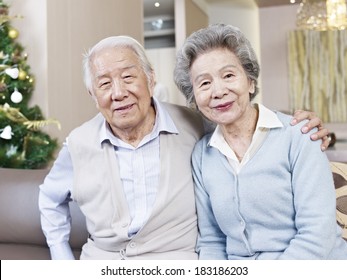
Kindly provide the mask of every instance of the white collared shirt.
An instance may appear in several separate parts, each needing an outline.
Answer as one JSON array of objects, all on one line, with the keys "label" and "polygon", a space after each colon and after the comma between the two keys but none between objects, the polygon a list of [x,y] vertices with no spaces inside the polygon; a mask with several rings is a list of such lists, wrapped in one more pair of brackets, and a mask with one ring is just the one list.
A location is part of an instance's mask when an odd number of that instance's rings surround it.
[{"label": "white collared shirt", "polygon": [[226,156],[230,164],[235,172],[239,173],[242,168],[256,152],[263,142],[266,136],[268,131],[272,128],[283,127],[283,125],[276,115],[276,113],[270,110],[261,104],[253,104],[259,111],[258,119],[256,127],[251,143],[246,152],[240,163],[236,156],[236,155],[227,142],[224,137],[221,128],[218,124],[210,140],[209,145],[218,149],[222,154]]},{"label": "white collared shirt", "polygon": [[114,146],[115,154],[118,159],[120,176],[125,194],[127,200],[131,218],[131,223],[128,232],[129,238],[137,233],[147,221],[152,211],[156,196],[157,190],[159,185],[160,169],[160,155],[159,134],[164,131],[170,133],[178,133],[177,129],[168,113],[162,109],[160,103],[155,100],[154,104],[156,111],[156,118],[154,127],[150,134],[146,135],[141,141],[137,147],[129,145],[113,135],[106,121],[104,127],[101,132],[100,139],[101,142],[108,140]]}]

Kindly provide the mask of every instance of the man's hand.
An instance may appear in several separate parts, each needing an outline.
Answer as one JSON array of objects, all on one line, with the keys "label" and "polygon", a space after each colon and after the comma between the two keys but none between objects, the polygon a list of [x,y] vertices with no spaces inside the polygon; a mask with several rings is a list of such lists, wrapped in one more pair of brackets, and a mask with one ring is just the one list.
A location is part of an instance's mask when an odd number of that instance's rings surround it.
[{"label": "man's hand", "polygon": [[321,150],[325,151],[329,145],[330,141],[330,139],[328,136],[329,132],[327,128],[324,127],[322,122],[320,118],[318,117],[317,116],[315,112],[299,110],[295,110],[293,118],[291,122],[291,125],[295,125],[300,122],[308,118],[309,122],[301,128],[302,133],[306,133],[310,131],[312,128],[317,127],[318,131],[310,136],[311,139],[315,141],[316,140],[322,139]]}]

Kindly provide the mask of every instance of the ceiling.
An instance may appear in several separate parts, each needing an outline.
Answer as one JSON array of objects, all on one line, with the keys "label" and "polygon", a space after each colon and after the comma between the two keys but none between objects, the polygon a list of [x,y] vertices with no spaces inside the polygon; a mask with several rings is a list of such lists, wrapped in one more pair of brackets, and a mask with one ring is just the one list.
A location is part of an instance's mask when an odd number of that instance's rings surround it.
[{"label": "ceiling", "polygon": [[[144,6],[144,17],[148,17],[164,15],[174,15],[174,0],[143,0]],[[154,4],[157,2],[161,3],[159,7],[155,7]]]},{"label": "ceiling", "polygon": [[[290,0],[255,0],[256,4],[260,7],[278,6],[279,5],[291,5]],[[301,1],[299,0],[295,0],[296,4],[300,3]]]},{"label": "ceiling", "polygon": [[[143,0],[144,6],[144,15],[145,17],[149,17],[163,15],[174,15],[174,0]],[[290,0],[254,0],[257,5],[261,8],[261,7],[265,7],[283,5],[291,5]],[[207,0],[208,3],[211,3],[221,1],[240,2],[240,0]],[[157,8],[153,5],[157,2],[161,3],[159,4],[161,5]],[[301,2],[300,0],[296,0],[297,3]]]}]

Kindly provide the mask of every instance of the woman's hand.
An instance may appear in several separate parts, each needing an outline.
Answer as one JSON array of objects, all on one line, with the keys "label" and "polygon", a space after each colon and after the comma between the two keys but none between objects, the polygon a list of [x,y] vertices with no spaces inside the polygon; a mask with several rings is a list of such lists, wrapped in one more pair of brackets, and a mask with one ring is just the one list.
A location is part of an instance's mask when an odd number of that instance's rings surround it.
[{"label": "woman's hand", "polygon": [[302,133],[306,133],[312,130],[312,128],[317,127],[318,131],[310,136],[311,139],[315,141],[320,139],[322,140],[321,149],[323,151],[325,151],[328,147],[330,142],[330,138],[328,136],[329,132],[327,128],[324,127],[322,122],[320,118],[317,116],[315,112],[300,110],[295,110],[293,118],[291,122],[291,125],[295,125],[304,120],[308,119],[309,121],[308,123],[304,125],[301,129]]}]

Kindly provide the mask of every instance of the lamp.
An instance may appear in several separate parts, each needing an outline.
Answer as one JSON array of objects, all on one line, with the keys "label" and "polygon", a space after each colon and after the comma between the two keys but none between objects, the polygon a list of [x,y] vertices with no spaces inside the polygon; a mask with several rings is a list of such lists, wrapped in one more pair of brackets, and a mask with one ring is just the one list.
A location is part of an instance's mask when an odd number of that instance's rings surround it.
[{"label": "lamp", "polygon": [[328,26],[332,29],[345,29],[347,26],[347,18],[346,13],[347,15],[346,1],[344,0],[328,0],[326,1],[327,11],[327,22]]},{"label": "lamp", "polygon": [[347,9],[346,0],[302,0],[299,6],[297,13],[296,24],[299,29],[307,29],[323,31],[328,29],[335,30],[339,30],[347,28]]}]

